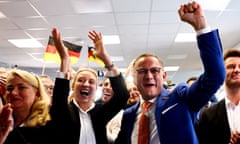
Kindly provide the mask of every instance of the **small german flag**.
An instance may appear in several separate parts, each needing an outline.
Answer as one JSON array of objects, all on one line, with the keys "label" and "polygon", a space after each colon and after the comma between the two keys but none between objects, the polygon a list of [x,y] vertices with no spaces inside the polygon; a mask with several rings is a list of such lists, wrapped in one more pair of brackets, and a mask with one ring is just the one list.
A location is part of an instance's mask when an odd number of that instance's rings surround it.
[{"label": "small german flag", "polygon": [[[53,38],[50,35],[49,38],[48,44],[45,51],[44,57],[44,61],[49,61],[58,62],[58,63],[60,62],[60,58],[58,54],[57,50],[54,44]],[[82,46],[71,43],[67,41],[62,40],[64,41],[63,42],[64,46],[68,49],[68,53],[70,58],[71,64],[76,64],[79,58],[80,58],[80,54],[82,47]]]},{"label": "small german flag", "polygon": [[93,54],[93,50],[96,48],[93,47],[88,47],[88,61],[91,62],[95,62],[100,63],[98,64],[102,67],[104,67],[105,63],[104,65],[104,62]]}]

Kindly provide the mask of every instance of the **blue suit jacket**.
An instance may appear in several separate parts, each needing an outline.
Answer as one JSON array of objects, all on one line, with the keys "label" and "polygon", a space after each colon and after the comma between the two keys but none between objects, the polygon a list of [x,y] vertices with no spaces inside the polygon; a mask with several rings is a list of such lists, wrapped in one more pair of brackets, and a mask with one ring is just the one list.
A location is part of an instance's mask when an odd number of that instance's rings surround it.
[{"label": "blue suit jacket", "polygon": [[[161,144],[199,144],[194,129],[194,124],[196,120],[197,112],[207,103],[210,98],[217,90],[223,83],[225,78],[225,71],[221,44],[217,30],[208,33],[204,34],[197,37],[200,54],[204,68],[204,73],[200,76],[198,80],[189,87],[186,83],[181,83],[170,93],[165,89],[163,89],[156,100],[156,104],[155,115],[159,138]],[[118,144],[131,144],[131,136],[136,118],[136,112],[140,104],[138,103],[124,112],[123,120],[122,121],[121,130],[115,143]]]}]

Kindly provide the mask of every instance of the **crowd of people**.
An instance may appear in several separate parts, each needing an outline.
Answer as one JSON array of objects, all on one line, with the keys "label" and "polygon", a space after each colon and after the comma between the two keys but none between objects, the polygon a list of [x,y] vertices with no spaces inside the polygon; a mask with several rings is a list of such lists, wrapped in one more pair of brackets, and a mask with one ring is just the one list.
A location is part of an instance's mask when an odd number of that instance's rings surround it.
[{"label": "crowd of people", "polygon": [[[94,30],[90,31],[88,35],[89,39],[93,42],[95,48],[93,54],[104,62],[106,71],[105,78],[102,85],[102,97],[96,101],[96,95],[99,83],[99,79],[97,73],[94,69],[87,67],[81,67],[73,75],[68,53],[64,46],[60,33],[57,28],[52,28],[52,36],[61,61],[55,79],[46,75],[40,76],[28,71],[15,68],[10,70],[0,69],[0,144],[51,144],[55,143],[78,144],[198,144],[240,144],[240,68],[240,50],[234,49],[229,49],[223,55],[223,50],[218,30],[211,30],[207,23],[203,10],[199,4],[195,1],[180,5],[178,13],[181,20],[189,24],[195,30],[199,53],[203,66],[203,70],[202,74],[177,85],[173,90],[167,90],[164,86],[167,74],[164,70],[163,61],[156,55],[149,53],[145,53],[138,56],[130,63],[132,81],[126,81],[129,74],[124,76],[112,62],[111,58],[103,44],[102,33]],[[214,101],[215,104],[204,108],[222,85],[224,88],[225,98],[220,101]]]}]

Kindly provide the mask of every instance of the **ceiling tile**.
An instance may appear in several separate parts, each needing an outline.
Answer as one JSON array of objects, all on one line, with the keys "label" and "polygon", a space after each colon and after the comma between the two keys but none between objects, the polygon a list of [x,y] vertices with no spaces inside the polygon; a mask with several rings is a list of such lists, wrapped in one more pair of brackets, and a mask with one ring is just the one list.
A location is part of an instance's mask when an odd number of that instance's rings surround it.
[{"label": "ceiling tile", "polygon": [[49,26],[44,20],[43,18],[39,17],[33,17],[29,18],[30,17],[26,18],[15,18],[10,20],[15,23],[19,28],[24,29],[29,29],[44,28],[48,28]]},{"label": "ceiling tile", "polygon": [[113,6],[114,13],[115,12],[143,12],[143,11],[145,12],[150,11],[151,3],[151,1],[149,0],[112,0]]},{"label": "ceiling tile", "polygon": [[147,12],[143,13],[120,13],[116,14],[116,20],[118,25],[124,25],[128,24],[129,25],[133,24],[140,25],[145,25],[149,24],[149,13],[145,13]]},{"label": "ceiling tile", "polygon": [[39,16],[37,12],[31,7],[27,1],[10,1],[8,2],[0,3],[0,10],[8,17],[24,17],[35,16]]}]

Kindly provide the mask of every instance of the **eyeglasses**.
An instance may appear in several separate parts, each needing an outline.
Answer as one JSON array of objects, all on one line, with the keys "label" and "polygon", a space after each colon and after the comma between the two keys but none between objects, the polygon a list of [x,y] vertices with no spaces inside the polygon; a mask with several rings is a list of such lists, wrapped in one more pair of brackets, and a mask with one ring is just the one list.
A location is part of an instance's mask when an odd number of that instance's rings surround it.
[{"label": "eyeglasses", "polygon": [[136,70],[138,74],[143,75],[143,74],[147,74],[149,70],[150,72],[150,73],[154,75],[159,74],[162,68],[160,67],[153,67],[149,69],[144,68],[140,68]]}]

